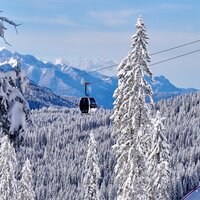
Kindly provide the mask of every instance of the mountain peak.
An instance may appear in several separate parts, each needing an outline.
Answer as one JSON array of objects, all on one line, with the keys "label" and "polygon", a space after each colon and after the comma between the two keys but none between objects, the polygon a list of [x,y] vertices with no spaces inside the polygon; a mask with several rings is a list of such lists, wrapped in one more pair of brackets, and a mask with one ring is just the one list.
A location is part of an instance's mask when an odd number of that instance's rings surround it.
[{"label": "mountain peak", "polygon": [[4,47],[0,47],[0,54],[12,55],[12,52],[11,52]]},{"label": "mountain peak", "polygon": [[0,51],[2,51],[6,49],[5,47],[0,47]]}]

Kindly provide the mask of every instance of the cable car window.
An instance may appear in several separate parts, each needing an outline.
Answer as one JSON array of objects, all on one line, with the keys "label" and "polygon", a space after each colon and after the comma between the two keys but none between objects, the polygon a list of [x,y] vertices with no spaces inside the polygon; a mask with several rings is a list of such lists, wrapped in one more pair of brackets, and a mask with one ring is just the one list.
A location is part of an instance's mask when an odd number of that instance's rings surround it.
[{"label": "cable car window", "polygon": [[90,103],[92,104],[96,104],[96,102],[94,98],[90,98]]}]

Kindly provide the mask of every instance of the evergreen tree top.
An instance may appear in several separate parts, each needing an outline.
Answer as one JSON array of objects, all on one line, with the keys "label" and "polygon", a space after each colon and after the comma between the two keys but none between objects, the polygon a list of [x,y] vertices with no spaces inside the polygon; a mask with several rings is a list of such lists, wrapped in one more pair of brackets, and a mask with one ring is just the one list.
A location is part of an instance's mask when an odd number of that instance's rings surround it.
[{"label": "evergreen tree top", "polygon": [[136,25],[135,25],[137,29],[145,27],[144,21],[143,20],[141,16],[139,16],[137,20]]}]

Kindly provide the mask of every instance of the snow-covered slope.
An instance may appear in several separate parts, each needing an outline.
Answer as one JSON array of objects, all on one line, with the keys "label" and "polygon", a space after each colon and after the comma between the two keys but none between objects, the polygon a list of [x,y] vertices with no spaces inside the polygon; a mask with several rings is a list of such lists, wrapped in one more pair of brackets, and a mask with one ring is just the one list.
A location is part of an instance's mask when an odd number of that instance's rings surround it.
[{"label": "snow-covered slope", "polygon": [[[54,64],[49,62],[45,62],[38,59],[31,55],[23,55],[16,52],[12,53],[5,49],[0,49],[0,66],[3,68],[8,68],[12,66],[13,60],[17,58],[21,60],[22,67],[25,71],[27,77],[31,80],[37,84],[42,87],[47,87],[55,93],[62,96],[71,96],[80,97],[84,95],[84,89],[81,83],[85,82],[95,83],[89,86],[89,94],[94,97],[99,105],[108,108],[112,108],[113,99],[112,96],[114,91],[117,86],[117,78],[108,79],[108,76],[95,72],[87,74],[85,70],[81,70],[75,67],[71,67],[71,65],[61,64]],[[156,101],[160,99],[167,98],[183,93],[192,92],[197,91],[194,89],[189,89],[187,90],[178,88],[171,84],[163,75],[159,77],[155,77],[155,81],[152,85],[154,92],[154,98]],[[79,62],[75,64],[78,68],[78,63],[85,68],[91,70],[94,63],[94,70],[100,65],[100,61],[97,63],[87,61]],[[106,62],[108,65],[116,63],[116,62],[107,61],[103,62],[102,60],[102,66],[104,66]]]}]

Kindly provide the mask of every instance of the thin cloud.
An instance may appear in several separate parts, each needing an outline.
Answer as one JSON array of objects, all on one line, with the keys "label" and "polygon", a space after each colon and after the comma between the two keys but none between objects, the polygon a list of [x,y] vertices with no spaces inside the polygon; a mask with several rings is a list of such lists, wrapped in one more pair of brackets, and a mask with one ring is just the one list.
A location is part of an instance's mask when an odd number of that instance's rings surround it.
[{"label": "thin cloud", "polygon": [[192,6],[191,5],[179,4],[174,4],[167,3],[163,4],[161,4],[161,5],[157,7],[161,9],[176,11],[179,10],[188,10],[192,9]]},{"label": "thin cloud", "polygon": [[173,11],[171,12],[178,11],[188,10],[192,9],[192,5],[166,3],[164,4],[160,4],[156,5],[156,6],[132,9],[127,9],[115,11],[90,11],[89,15],[94,19],[99,21],[100,23],[111,26],[124,25],[128,24],[130,22],[130,18],[134,17],[140,14],[143,14],[151,12],[168,11]]},{"label": "thin cloud", "polygon": [[108,25],[116,26],[117,25],[123,25],[128,24],[130,17],[131,17],[141,12],[138,10],[120,10],[118,11],[92,11],[90,12],[90,16],[94,19],[96,19],[100,21],[102,23]]},{"label": "thin cloud", "polygon": [[143,9],[143,13],[156,12],[160,12],[167,11],[171,12],[178,11],[183,11],[190,10],[194,7],[192,5],[180,4],[169,3],[165,3],[163,4],[159,4],[155,6],[146,8]]},{"label": "thin cloud", "polygon": [[26,22],[31,23],[38,24],[55,25],[62,25],[75,26],[76,24],[66,16],[62,15],[63,16],[58,16],[49,18],[45,17],[28,17],[30,18],[21,17],[15,18],[16,20],[21,22],[22,23]]}]

